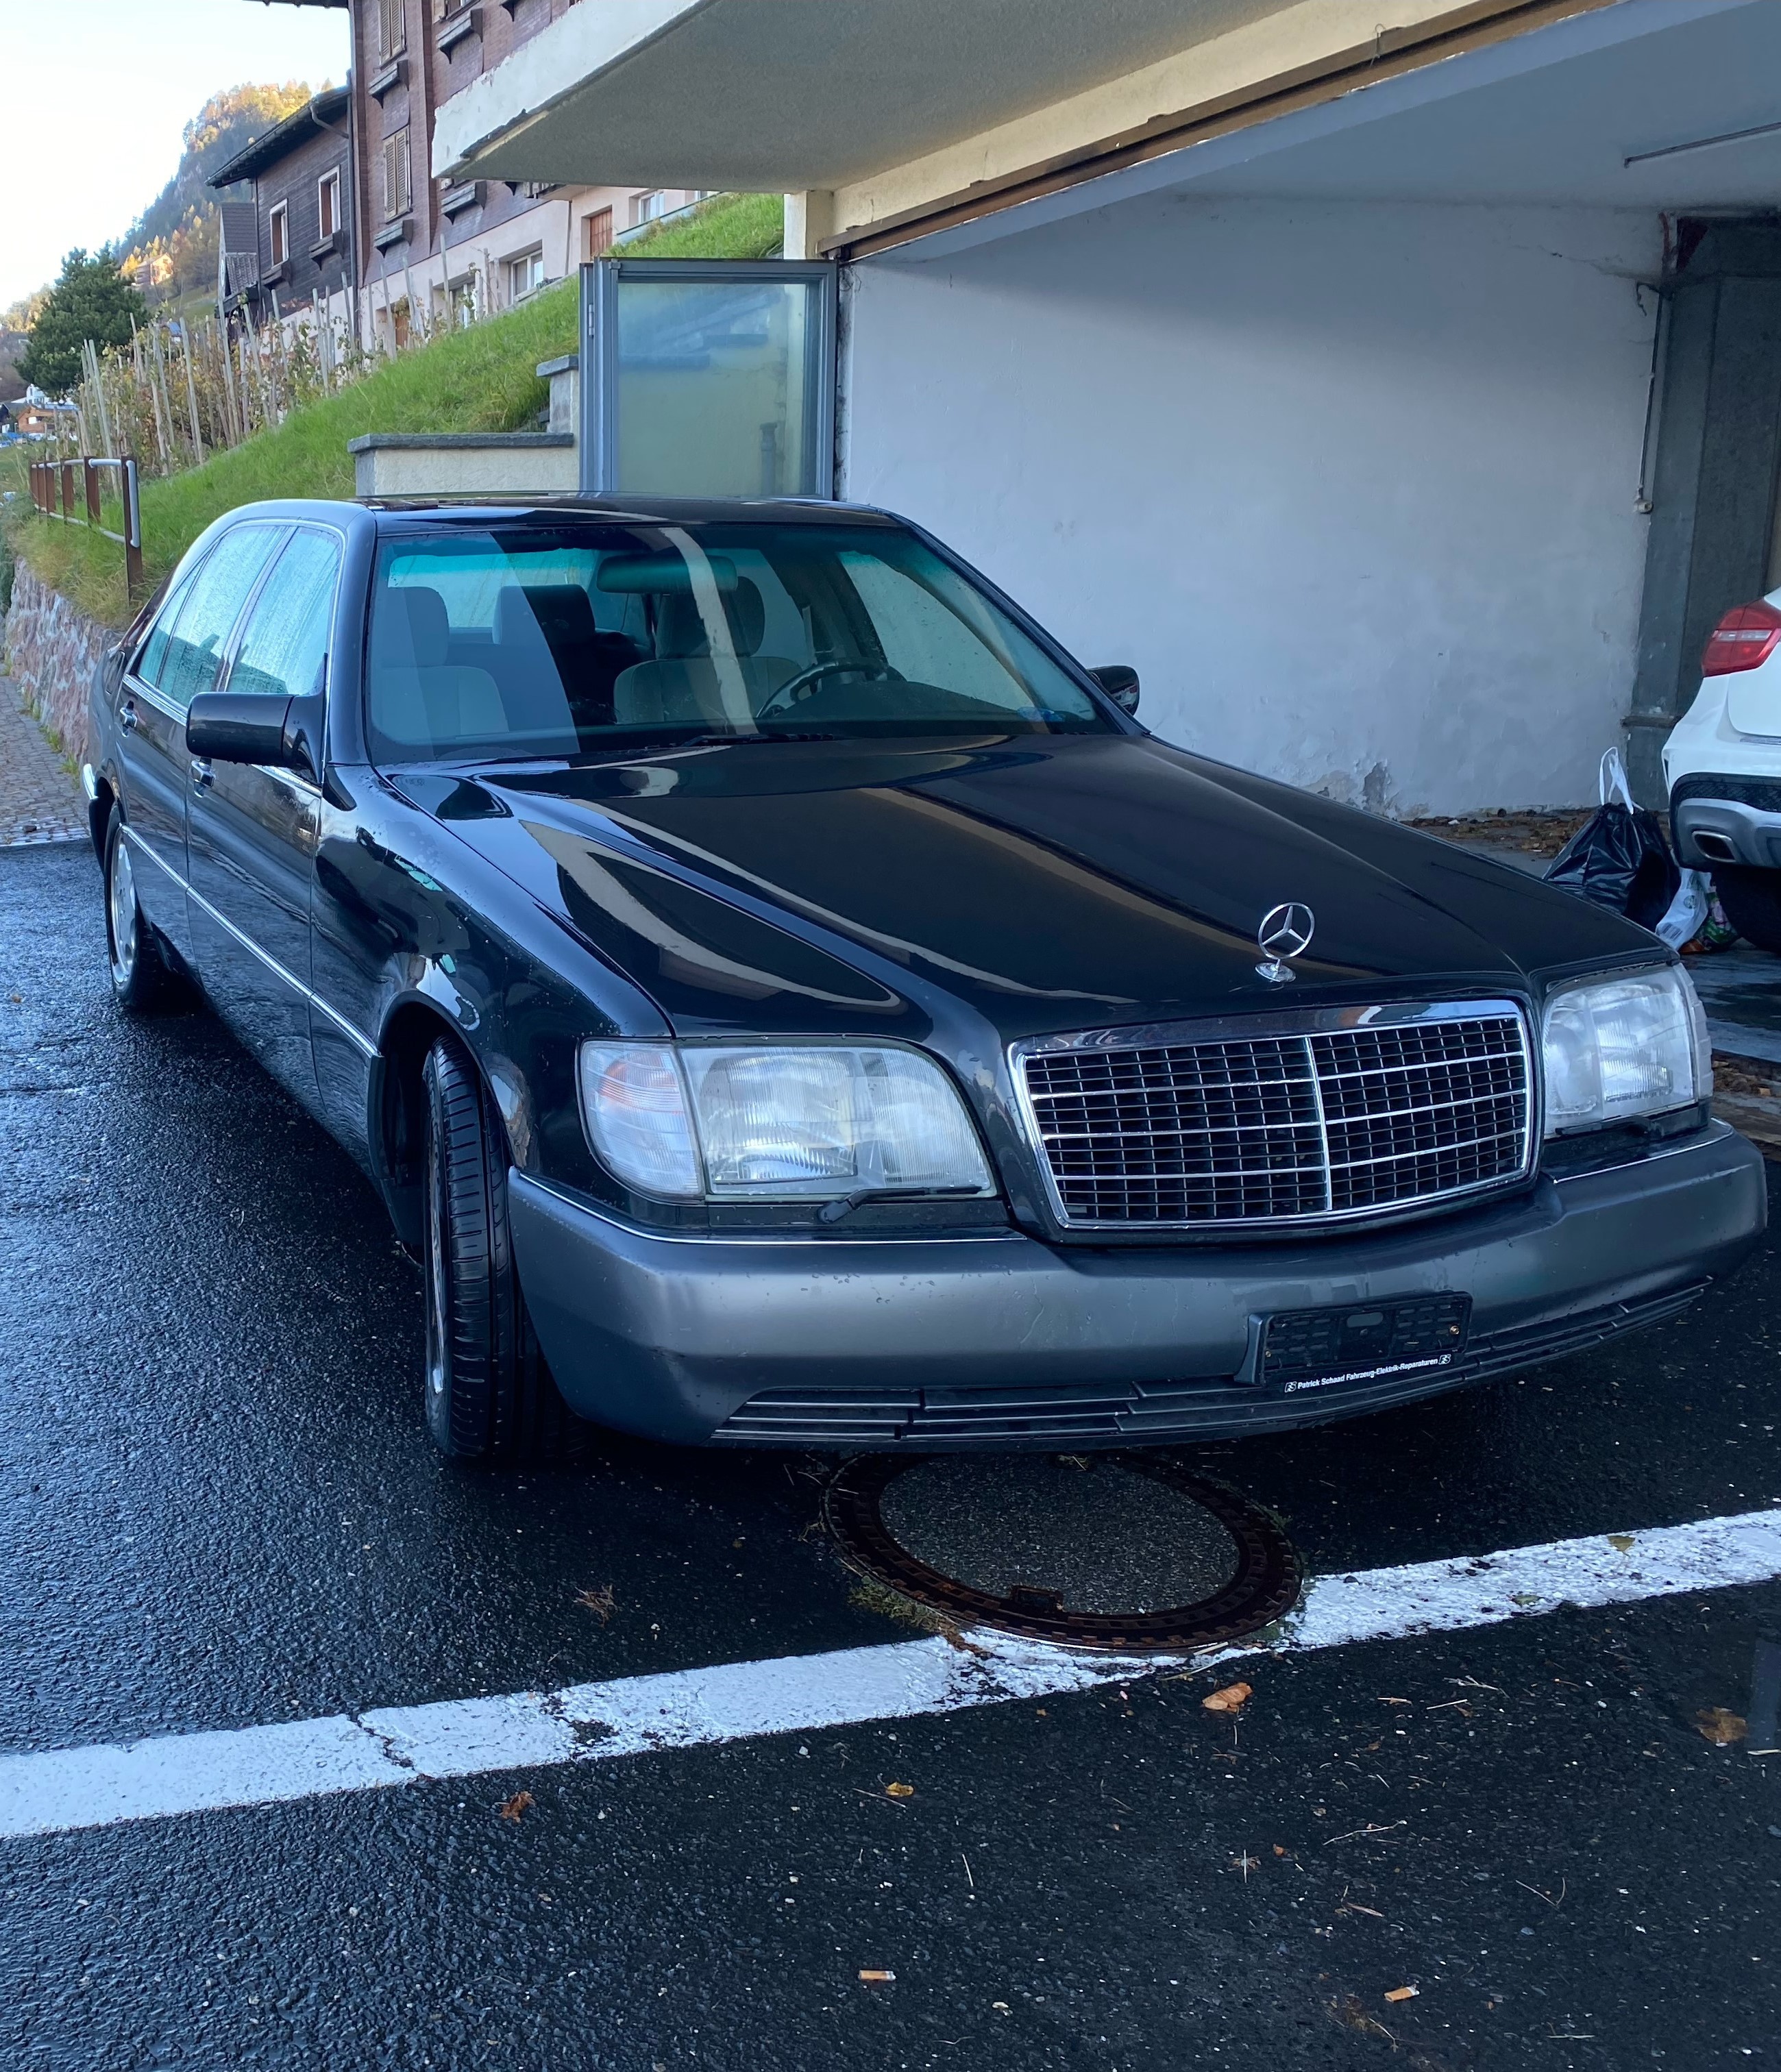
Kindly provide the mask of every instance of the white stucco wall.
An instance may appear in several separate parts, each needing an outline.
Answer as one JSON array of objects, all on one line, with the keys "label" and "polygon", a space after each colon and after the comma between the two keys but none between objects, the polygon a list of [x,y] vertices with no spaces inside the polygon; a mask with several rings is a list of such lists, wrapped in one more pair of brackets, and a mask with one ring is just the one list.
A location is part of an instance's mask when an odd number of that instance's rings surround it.
[{"label": "white stucco wall", "polygon": [[1147,723],[1169,740],[1401,815],[1594,802],[1596,758],[1619,734],[1631,680],[1647,520],[1635,509],[1656,298],[1634,287],[1659,269],[1660,224],[1647,213],[1439,205],[1211,200],[1160,195],[925,264],[887,256],[854,269],[844,370],[845,494],[905,512],[944,538],[1025,604],[1084,660],[1137,665]]}]

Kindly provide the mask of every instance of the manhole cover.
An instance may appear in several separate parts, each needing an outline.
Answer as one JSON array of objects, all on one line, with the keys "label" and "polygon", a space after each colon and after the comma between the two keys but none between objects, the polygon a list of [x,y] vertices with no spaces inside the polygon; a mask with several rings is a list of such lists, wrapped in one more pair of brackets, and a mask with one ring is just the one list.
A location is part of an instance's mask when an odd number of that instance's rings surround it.
[{"label": "manhole cover", "polygon": [[872,1453],[846,1462],[827,1489],[825,1519],[845,1559],[858,1570],[965,1625],[980,1625],[1066,1646],[1121,1652],[1173,1652],[1232,1639],[1279,1618],[1298,1598],[1301,1574],[1294,1550],[1266,1512],[1227,1486],[1146,1454],[960,1456],[908,1457]]}]

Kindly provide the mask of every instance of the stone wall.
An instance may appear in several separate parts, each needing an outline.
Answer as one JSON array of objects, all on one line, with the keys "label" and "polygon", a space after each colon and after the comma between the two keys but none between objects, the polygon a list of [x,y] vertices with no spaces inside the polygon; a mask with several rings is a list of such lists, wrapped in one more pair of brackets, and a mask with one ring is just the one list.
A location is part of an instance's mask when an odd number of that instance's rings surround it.
[{"label": "stone wall", "polygon": [[79,763],[88,759],[92,752],[87,705],[95,672],[117,635],[113,630],[84,615],[19,561],[16,567],[10,607],[4,620],[4,668],[23,700],[60,744],[63,752]]}]

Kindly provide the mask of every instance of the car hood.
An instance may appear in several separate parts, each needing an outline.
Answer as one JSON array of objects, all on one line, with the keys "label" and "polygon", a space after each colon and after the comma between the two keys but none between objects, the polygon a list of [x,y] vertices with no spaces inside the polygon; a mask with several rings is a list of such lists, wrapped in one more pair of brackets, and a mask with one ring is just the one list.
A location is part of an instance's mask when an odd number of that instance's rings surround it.
[{"label": "car hood", "polygon": [[[1012,1037],[1317,1001],[1523,989],[1530,972],[1652,948],[1644,932],[1490,860],[1141,736],[989,738],[966,744],[792,742],[700,747],[583,766],[398,773],[394,782],[627,972],[679,1026],[868,1027],[957,1001]],[[1316,931],[1289,989],[1261,976],[1257,930],[1270,908],[1288,901],[1311,908]]]}]

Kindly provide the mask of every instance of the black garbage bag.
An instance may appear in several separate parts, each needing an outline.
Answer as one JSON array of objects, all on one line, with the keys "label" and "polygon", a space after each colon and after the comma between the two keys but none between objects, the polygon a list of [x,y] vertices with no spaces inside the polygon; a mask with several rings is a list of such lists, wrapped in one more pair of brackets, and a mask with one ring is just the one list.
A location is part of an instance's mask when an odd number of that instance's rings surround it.
[{"label": "black garbage bag", "polygon": [[1681,885],[1681,874],[1672,855],[1661,824],[1654,812],[1633,804],[1618,750],[1610,750],[1602,758],[1600,808],[1568,843],[1545,874],[1546,879],[1654,931],[1667,915]]}]

